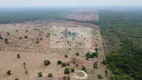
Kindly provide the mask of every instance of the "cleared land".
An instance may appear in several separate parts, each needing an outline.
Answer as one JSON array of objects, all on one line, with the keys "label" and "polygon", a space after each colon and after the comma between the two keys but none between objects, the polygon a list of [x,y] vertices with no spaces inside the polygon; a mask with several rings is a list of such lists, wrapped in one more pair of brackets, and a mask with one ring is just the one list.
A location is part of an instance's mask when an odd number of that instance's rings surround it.
[{"label": "cleared land", "polygon": [[[71,80],[75,80],[71,76],[75,73],[65,74],[64,73],[64,69],[67,68],[73,68],[76,70],[80,70],[82,66],[85,66],[86,68],[87,73],[89,77],[87,80],[99,80],[98,77],[99,74],[104,78],[100,80],[107,80],[107,78],[105,74],[105,70],[106,66],[100,63],[104,60],[104,55],[102,43],[102,38],[100,34],[100,27],[93,24],[88,23],[84,23],[69,21],[54,20],[50,20],[48,21],[38,21],[21,23],[11,24],[1,24],[0,27],[0,34],[3,39],[0,39],[0,49],[1,47],[0,56],[0,80],[15,80],[13,79],[18,78],[21,80],[48,80],[49,78],[48,76],[47,78],[48,73],[52,73],[54,77],[50,78],[51,79],[56,80],[62,80],[62,77],[66,76],[70,76]],[[86,60],[85,54],[89,51],[95,51],[95,48],[98,48],[98,57],[96,57]],[[58,59],[65,63],[66,63],[70,64],[64,67],[60,67],[62,66],[57,64]],[[49,66],[45,66],[43,62],[45,60],[50,60],[51,64]],[[98,62],[98,68],[94,70],[93,66],[94,62]],[[11,70],[12,75],[9,76],[5,74],[9,70]],[[37,76],[39,72],[42,72],[43,76],[42,78]],[[17,59],[17,54],[21,54],[20,55],[21,58]],[[25,68],[23,64],[23,63],[25,62],[26,63]],[[27,75],[24,71],[28,71]],[[67,32],[67,35],[62,32]],[[69,35],[68,36],[69,30],[71,35]],[[79,56],[76,55],[76,53],[79,53]],[[66,54],[69,57],[65,57]],[[6,43],[6,39],[8,39],[7,41]],[[83,46],[80,44],[84,44]],[[68,31],[65,30],[68,29]]]},{"label": "cleared land", "polygon": [[65,18],[70,19],[81,21],[93,21],[91,20],[99,21],[99,18],[97,10],[96,11],[94,10],[73,10],[71,11],[67,14],[64,15]]}]

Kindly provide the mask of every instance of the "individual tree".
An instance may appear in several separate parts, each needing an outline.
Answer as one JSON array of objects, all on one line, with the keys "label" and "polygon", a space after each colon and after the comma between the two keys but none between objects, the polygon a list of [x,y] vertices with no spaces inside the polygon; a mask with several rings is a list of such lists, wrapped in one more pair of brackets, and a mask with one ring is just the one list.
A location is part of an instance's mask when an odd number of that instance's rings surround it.
[{"label": "individual tree", "polygon": [[66,63],[63,63],[63,61],[61,66],[64,67],[66,66]]},{"label": "individual tree", "polygon": [[26,69],[25,74],[28,74],[28,71]]},{"label": "individual tree", "polygon": [[9,44],[8,38],[5,38],[5,43],[8,44]]},{"label": "individual tree", "polygon": [[49,72],[48,77],[53,77],[52,73],[50,73]]},{"label": "individual tree", "polygon": [[38,77],[42,77],[43,76],[41,71],[40,73],[39,71],[38,76]]},{"label": "individual tree", "polygon": [[39,40],[38,41],[37,39],[36,44],[39,44]]},{"label": "individual tree", "polygon": [[98,48],[95,48],[96,53],[98,50]]},{"label": "individual tree", "polygon": [[100,74],[98,74],[98,78],[101,79],[103,79],[103,76]]},{"label": "individual tree", "polygon": [[11,70],[8,70],[7,73],[7,75],[12,75],[11,72]]},{"label": "individual tree", "polygon": [[107,77],[108,75],[108,71],[105,67],[105,73]]},{"label": "individual tree", "polygon": [[19,53],[18,55],[17,53],[17,57],[18,59],[21,58]]},{"label": "individual tree", "polygon": [[58,65],[62,64],[62,62],[63,61],[59,60],[57,62]]},{"label": "individual tree", "polygon": [[70,73],[70,69],[69,68],[65,68],[64,70],[64,74],[69,74]]},{"label": "individual tree", "polygon": [[18,32],[18,30],[15,31]]},{"label": "individual tree", "polygon": [[26,31],[27,32],[28,32],[27,28]]},{"label": "individual tree", "polygon": [[96,68],[97,70],[98,66],[98,62],[94,62],[93,67],[94,68]]},{"label": "individual tree", "polygon": [[8,33],[7,31],[7,35],[10,35],[9,31]]},{"label": "individual tree", "polygon": [[44,60],[44,65],[47,66],[51,63],[50,62],[49,60]]},{"label": "individual tree", "polygon": [[74,72],[76,70],[73,68],[72,67],[71,72]]},{"label": "individual tree", "polygon": [[0,39],[3,40],[3,38],[0,34]]},{"label": "individual tree", "polygon": [[65,55],[65,58],[68,58],[68,55]]},{"label": "individual tree", "polygon": [[19,37],[19,40],[23,39],[21,38],[23,37]]},{"label": "individual tree", "polygon": [[28,37],[29,36],[25,35],[24,38],[27,39]]},{"label": "individual tree", "polygon": [[79,56],[79,53],[76,53],[76,56]]},{"label": "individual tree", "polygon": [[86,67],[85,66],[81,66],[81,70],[86,71]]}]

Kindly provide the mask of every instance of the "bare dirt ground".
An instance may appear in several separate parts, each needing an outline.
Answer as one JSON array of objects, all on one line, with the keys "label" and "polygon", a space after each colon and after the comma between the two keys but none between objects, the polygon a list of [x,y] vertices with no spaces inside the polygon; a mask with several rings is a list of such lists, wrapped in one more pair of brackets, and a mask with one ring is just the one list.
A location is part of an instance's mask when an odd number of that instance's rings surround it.
[{"label": "bare dirt ground", "polygon": [[80,21],[91,21],[92,20],[99,21],[99,19],[98,12],[94,10],[95,11],[91,10],[72,10],[72,12],[70,12],[67,14],[63,16],[68,19],[72,19]]},{"label": "bare dirt ground", "polygon": [[[4,40],[0,39],[0,49],[1,47],[0,54],[0,80],[15,80],[15,78],[19,78],[19,80],[40,80],[43,78],[39,78],[37,74],[38,72],[42,72],[45,79],[46,80],[48,72],[53,74],[53,80],[62,80],[62,76],[63,77],[68,75],[64,75],[64,70],[66,67],[70,68],[74,68],[76,70],[80,70],[81,66],[85,66],[87,70],[87,75],[88,73],[89,77],[87,80],[99,80],[97,76],[100,74],[104,77],[100,80],[107,80],[107,78],[105,75],[105,70],[106,66],[100,63],[104,59],[104,55],[102,43],[102,38],[100,34],[100,27],[89,23],[84,23],[69,21],[54,20],[50,20],[48,21],[39,21],[22,23],[10,24],[1,24],[0,27],[0,35],[4,38],[2,39]],[[86,60],[85,56],[88,51],[95,51],[95,47],[99,48],[99,56],[92,59]],[[66,62],[70,63],[70,65],[62,68],[60,65],[56,65],[58,60],[60,60],[66,63]],[[65,34],[61,33],[67,29],[72,32],[70,33],[73,35],[66,35],[67,37],[65,38]],[[44,66],[43,60],[50,60],[51,64],[48,66]],[[98,60],[98,69],[93,69],[93,63]],[[9,76],[5,73],[9,70],[11,70],[12,75]],[[8,40],[9,44],[5,44],[5,38],[9,39]],[[19,59],[17,58],[17,54],[20,54],[21,58]],[[76,46],[77,43],[84,44],[82,47],[82,45]],[[75,61],[78,66],[78,67],[71,62]],[[71,78],[73,73],[67,76],[70,76],[71,80],[75,80]],[[24,69],[23,63],[26,62],[26,65]],[[63,57],[68,54],[68,58]],[[76,53],[79,53],[79,56],[76,56]],[[28,71],[28,74],[25,74],[25,71]],[[24,36],[28,36],[28,38],[24,38]],[[70,44],[75,44],[73,45],[68,45]],[[22,36],[22,39],[18,39],[21,38]],[[8,31],[9,35],[7,33]]]}]

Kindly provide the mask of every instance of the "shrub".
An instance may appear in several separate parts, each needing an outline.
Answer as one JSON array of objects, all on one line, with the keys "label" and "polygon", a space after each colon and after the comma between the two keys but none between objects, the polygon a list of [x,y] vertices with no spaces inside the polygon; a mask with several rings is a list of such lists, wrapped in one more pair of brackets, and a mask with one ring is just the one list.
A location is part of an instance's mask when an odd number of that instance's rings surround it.
[{"label": "shrub", "polygon": [[8,43],[8,38],[5,38],[5,43],[8,44],[9,42]]},{"label": "shrub", "polygon": [[25,35],[24,38],[27,39],[28,37],[29,36]]},{"label": "shrub", "polygon": [[66,65],[66,63],[62,63],[62,65],[60,66],[65,67]]},{"label": "shrub", "polygon": [[15,78],[15,80],[19,80],[19,78]]},{"label": "shrub", "polygon": [[39,71],[38,76],[38,77],[42,77],[43,76],[41,71],[40,73]]},{"label": "shrub", "polygon": [[51,72],[50,74],[49,72],[48,77],[52,77],[53,76]]},{"label": "shrub", "polygon": [[85,66],[81,66],[81,70],[86,71],[86,67]]},{"label": "shrub", "polygon": [[79,53],[76,53],[76,56],[79,56]]},{"label": "shrub", "polygon": [[71,72],[74,72],[76,70],[73,68],[72,67]]},{"label": "shrub", "polygon": [[4,40],[3,39],[3,38],[0,34],[0,39]]},{"label": "shrub", "polygon": [[69,74],[70,73],[69,68],[65,68],[64,70],[64,74]]},{"label": "shrub", "polygon": [[96,68],[97,70],[98,66],[98,62],[94,62],[93,67],[94,68]]},{"label": "shrub", "polygon": [[98,51],[98,48],[95,48],[95,51]]},{"label": "shrub", "polygon": [[8,70],[7,73],[7,75],[12,75],[11,72],[11,70]]},{"label": "shrub", "polygon": [[59,60],[57,62],[58,65],[62,64],[62,62],[63,61]]},{"label": "shrub", "polygon": [[19,37],[20,41],[22,38],[23,37]]},{"label": "shrub", "polygon": [[18,32],[18,30],[15,31]]},{"label": "shrub", "polygon": [[39,44],[39,41],[37,39],[36,43]]},{"label": "shrub", "polygon": [[7,31],[7,35],[10,35],[9,31],[8,33]]},{"label": "shrub", "polygon": [[98,57],[98,52],[93,52],[93,55],[96,57]]},{"label": "shrub", "polygon": [[50,62],[49,60],[44,60],[44,65],[47,66],[51,63]]},{"label": "shrub", "polygon": [[27,28],[26,31],[27,32],[28,32]]},{"label": "shrub", "polygon": [[65,58],[68,58],[68,55],[65,55]]},{"label": "shrub", "polygon": [[103,79],[103,76],[99,74],[98,73],[98,78],[101,79]]}]

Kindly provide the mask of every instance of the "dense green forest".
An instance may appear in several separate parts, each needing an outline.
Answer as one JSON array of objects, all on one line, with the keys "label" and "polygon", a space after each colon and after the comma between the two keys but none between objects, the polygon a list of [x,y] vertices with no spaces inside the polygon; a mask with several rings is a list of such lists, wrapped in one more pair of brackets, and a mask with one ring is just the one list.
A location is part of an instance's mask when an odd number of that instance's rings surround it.
[{"label": "dense green forest", "polygon": [[[111,75],[110,79],[113,80],[142,80],[142,47],[141,49],[142,43],[142,11],[116,11],[106,10],[102,10],[100,11],[99,12],[100,20],[99,25],[100,23],[101,32],[105,41],[104,46],[105,52],[107,56],[106,55],[106,60],[108,64],[108,67],[111,71]],[[110,54],[107,54],[108,53]]]},{"label": "dense green forest", "polygon": [[137,45],[138,46],[142,47],[142,45],[139,44],[142,44],[142,11],[118,11],[104,10],[100,10],[99,13],[100,22],[99,22],[101,30],[102,35],[105,40],[107,46],[105,47],[105,51],[108,53],[113,50],[117,50],[115,49],[119,48],[120,41],[123,39],[128,38],[132,39],[133,43]]},{"label": "dense green forest", "polygon": [[15,23],[22,22],[31,21],[40,20],[55,19],[65,19],[60,15],[63,14],[64,14],[68,12],[68,10],[62,9],[27,9],[13,10],[2,10],[2,12],[0,8],[0,24],[13,23],[17,22]]}]

